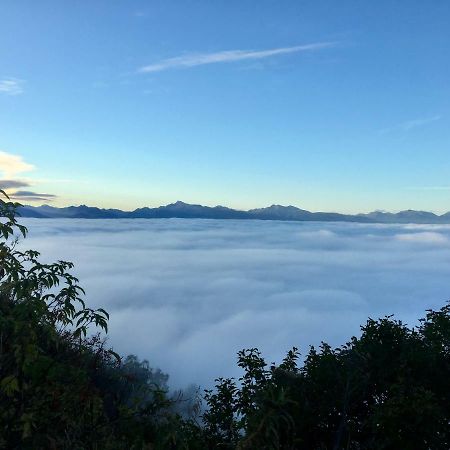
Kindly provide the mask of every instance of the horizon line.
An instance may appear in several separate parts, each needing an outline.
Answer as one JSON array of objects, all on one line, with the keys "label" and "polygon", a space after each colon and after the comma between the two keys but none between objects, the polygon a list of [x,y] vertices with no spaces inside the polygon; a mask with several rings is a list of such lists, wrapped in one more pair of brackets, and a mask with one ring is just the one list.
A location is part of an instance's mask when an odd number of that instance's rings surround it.
[{"label": "horizon line", "polygon": [[437,217],[441,217],[449,213],[450,213],[450,210],[442,213],[437,213],[431,210],[411,209],[411,208],[396,210],[395,211],[391,210],[377,209],[366,212],[347,213],[334,210],[317,210],[315,211],[302,208],[291,204],[285,205],[274,203],[268,206],[248,208],[248,209],[235,208],[217,204],[213,206],[205,205],[198,203],[189,203],[179,200],[173,202],[156,206],[142,206],[132,209],[110,208],[98,206],[93,206],[85,204],[72,204],[65,206],[55,206],[45,203],[38,205],[21,204],[20,206],[34,208],[47,207],[57,209],[74,208],[78,208],[82,207],[99,209],[105,211],[112,210],[127,213],[131,213],[141,209],[158,209],[176,205],[195,206],[212,209],[219,208],[223,208],[238,212],[248,212],[258,210],[262,210],[275,207],[288,208],[294,208],[300,211],[303,211],[315,214],[316,213],[335,214],[351,216],[363,216],[376,213],[387,214],[397,214],[405,212],[412,212],[433,214]]}]

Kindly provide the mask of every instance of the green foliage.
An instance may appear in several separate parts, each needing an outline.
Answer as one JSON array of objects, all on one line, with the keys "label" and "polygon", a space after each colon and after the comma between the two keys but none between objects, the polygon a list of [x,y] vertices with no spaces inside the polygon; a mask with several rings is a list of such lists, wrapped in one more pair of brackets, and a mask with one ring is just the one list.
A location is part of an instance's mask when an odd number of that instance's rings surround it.
[{"label": "green foliage", "polygon": [[200,409],[196,387],[191,388],[188,395],[182,393],[168,394],[168,376],[132,355],[124,359],[106,347],[102,335],[93,333],[91,327],[107,332],[108,314],[102,309],[94,310],[87,307],[83,299],[84,292],[70,271],[73,264],[64,261],[48,264],[40,263],[38,252],[17,250],[17,236],[26,236],[27,231],[16,219],[17,204],[0,198],[0,420],[0,449],[193,449],[301,449],[314,450],[365,449],[448,450],[450,446],[450,305],[428,313],[417,328],[410,328],[391,317],[367,321],[359,338],[354,337],[342,347],[332,348],[323,342],[319,348],[311,347],[301,362],[298,348],[293,348],[279,365],[268,365],[257,349],[242,350],[238,355],[238,365],[244,374],[238,379],[218,378],[215,389],[204,391],[205,407],[201,419],[197,420]]},{"label": "green foliage", "polygon": [[240,352],[238,363],[245,371],[238,384],[229,379],[219,379],[215,392],[207,392],[208,411],[204,415],[205,425],[214,443],[210,448],[271,449],[446,449],[450,448],[450,304],[437,311],[429,311],[417,329],[411,329],[389,316],[376,321],[369,319],[363,328],[361,338],[354,338],[343,347],[333,349],[324,342],[319,349],[310,348],[301,367],[297,365],[298,349],[291,350],[281,365],[268,367],[256,349]]}]

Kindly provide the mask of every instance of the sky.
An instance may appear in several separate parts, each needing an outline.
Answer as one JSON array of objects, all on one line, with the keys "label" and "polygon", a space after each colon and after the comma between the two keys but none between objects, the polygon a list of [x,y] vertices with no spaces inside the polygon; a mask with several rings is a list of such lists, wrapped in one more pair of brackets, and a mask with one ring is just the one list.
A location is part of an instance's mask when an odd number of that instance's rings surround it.
[{"label": "sky", "polygon": [[450,210],[450,26],[450,2],[445,0],[421,1],[352,1],[196,0],[172,1],[114,0],[68,1],[0,0],[0,185],[25,203],[61,206],[74,204],[131,209],[180,201],[210,205],[223,205],[241,209],[288,203],[311,211],[367,212],[373,210],[423,209],[441,213]]},{"label": "sky", "polygon": [[390,225],[339,223],[302,223],[298,222],[164,219],[98,220],[23,219],[31,232],[20,247],[41,250],[44,263],[66,258],[76,264],[74,270],[86,292],[87,306],[94,308],[103,307],[110,313],[108,342],[120,355],[136,354],[170,375],[169,383],[172,388],[182,388],[191,383],[211,386],[216,377],[241,376],[236,364],[237,352],[244,348],[258,347],[268,362],[280,362],[288,350],[296,345],[304,357],[311,344],[318,345],[323,340],[333,346],[343,345],[353,335],[360,336],[360,328],[370,316],[374,319],[392,314],[411,326],[417,325],[427,309],[440,309],[449,298],[450,244],[450,225]]}]

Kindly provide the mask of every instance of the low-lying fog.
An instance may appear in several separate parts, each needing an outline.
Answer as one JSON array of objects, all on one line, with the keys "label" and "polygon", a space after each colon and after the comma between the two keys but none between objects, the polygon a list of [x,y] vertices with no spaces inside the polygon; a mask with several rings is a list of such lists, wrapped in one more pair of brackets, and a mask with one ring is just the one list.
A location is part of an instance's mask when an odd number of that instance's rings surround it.
[{"label": "low-lying fog", "polygon": [[280,360],[286,351],[295,345],[304,353],[309,344],[318,344],[322,339],[337,346],[357,332],[368,316],[375,318],[391,313],[413,325],[428,307],[439,308],[450,298],[450,226],[386,225],[366,225],[346,223],[312,223],[167,219],[147,220],[113,220],[29,219],[21,221],[29,227],[30,233],[23,246],[41,251],[46,261],[61,259],[73,261],[76,265],[75,271],[87,293],[88,306],[106,308],[111,315],[109,338],[111,345],[122,354],[134,353],[170,374],[171,387],[183,387],[192,382],[209,386],[217,376],[236,376],[236,352],[242,348],[258,347],[270,362]]}]

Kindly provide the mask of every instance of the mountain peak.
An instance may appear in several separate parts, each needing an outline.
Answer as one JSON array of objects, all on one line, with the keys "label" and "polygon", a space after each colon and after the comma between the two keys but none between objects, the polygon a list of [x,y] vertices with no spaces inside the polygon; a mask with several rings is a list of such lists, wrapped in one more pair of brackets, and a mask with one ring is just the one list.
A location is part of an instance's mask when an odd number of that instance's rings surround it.
[{"label": "mountain peak", "polygon": [[168,204],[164,207],[178,208],[182,208],[191,206],[195,206],[190,204],[189,204],[179,200],[173,203]]}]

